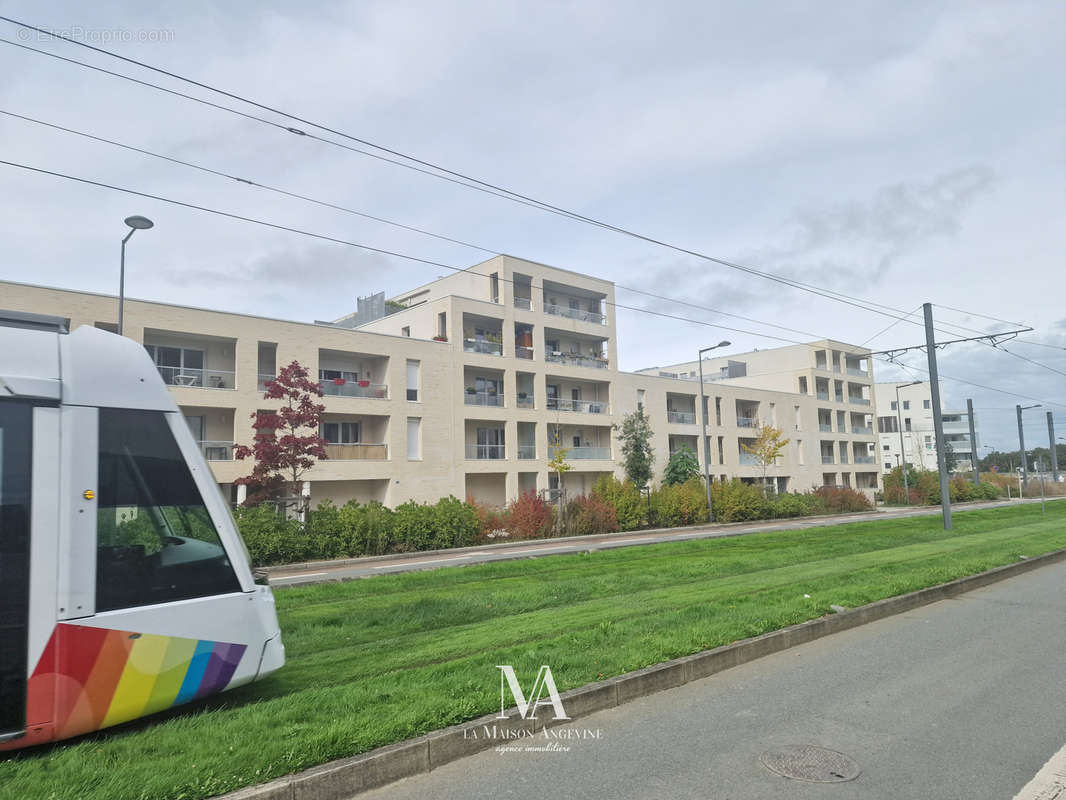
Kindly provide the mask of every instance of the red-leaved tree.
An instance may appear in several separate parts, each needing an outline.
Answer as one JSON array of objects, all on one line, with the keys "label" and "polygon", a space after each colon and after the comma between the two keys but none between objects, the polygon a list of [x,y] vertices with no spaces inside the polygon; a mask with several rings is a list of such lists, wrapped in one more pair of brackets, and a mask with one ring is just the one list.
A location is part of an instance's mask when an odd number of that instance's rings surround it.
[{"label": "red-leaved tree", "polygon": [[302,476],[320,459],[328,458],[325,440],[319,435],[321,416],[326,407],[315,400],[323,394],[318,382],[308,379],[309,370],[294,360],[274,379],[266,382],[265,399],[284,400],[280,410],[258,412],[251,415],[255,431],[253,447],[238,445],[233,449],[236,459],[254,458],[255,464],[251,474],[234,482],[248,487],[245,505],[282,498],[287,493],[286,502],[296,506],[299,511],[306,510],[302,492]]}]

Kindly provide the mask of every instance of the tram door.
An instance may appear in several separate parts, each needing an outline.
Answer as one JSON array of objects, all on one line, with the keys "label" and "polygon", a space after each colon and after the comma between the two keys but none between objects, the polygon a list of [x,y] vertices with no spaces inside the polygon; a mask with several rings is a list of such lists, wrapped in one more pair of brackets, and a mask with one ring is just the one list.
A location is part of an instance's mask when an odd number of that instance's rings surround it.
[{"label": "tram door", "polygon": [[29,599],[30,507],[32,451],[32,405],[24,401],[1,399],[0,404],[0,742],[8,735],[22,732],[26,725],[27,669]]}]

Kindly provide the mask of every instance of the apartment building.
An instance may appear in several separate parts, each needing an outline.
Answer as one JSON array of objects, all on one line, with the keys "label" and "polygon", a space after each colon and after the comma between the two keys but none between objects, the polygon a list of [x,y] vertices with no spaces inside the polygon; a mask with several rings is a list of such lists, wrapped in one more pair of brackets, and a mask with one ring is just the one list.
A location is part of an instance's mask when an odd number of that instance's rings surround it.
[{"label": "apartment building", "polygon": [[[650,415],[658,478],[674,450],[689,446],[717,479],[759,480],[764,472],[743,449],[761,421],[784,429],[791,440],[787,454],[765,472],[778,491],[803,490],[827,484],[875,490],[878,470],[873,464],[872,397],[869,371],[836,381],[834,373],[869,362],[863,351],[841,343],[823,342],[708,361],[707,404],[701,406],[699,384],[692,375],[619,371],[612,282],[508,256],[500,256],[389,299],[363,303],[357,312],[328,323],[297,322],[136,300],[126,300],[124,334],[144,344],[187,419],[224,494],[236,503],[245,495],[233,481],[251,471],[251,462],[233,460],[233,445],[252,443],[251,417],[278,404],[263,398],[263,385],[285,365],[297,360],[318,377],[325,407],[322,428],[329,456],[307,473],[304,491],[313,501],[377,500],[393,506],[407,500],[430,501],[450,494],[500,505],[528,490],[555,490],[557,477],[546,465],[560,447],[572,468],[563,478],[567,493],[586,493],[602,474],[623,474],[613,426],[639,405]],[[115,330],[117,300],[112,296],[13,283],[0,283],[0,307],[69,317],[72,324]],[[790,380],[764,374],[771,362],[788,368]],[[700,425],[706,417],[708,436],[700,447]],[[836,383],[841,396],[830,401]]]},{"label": "apartment building", "polygon": [[[921,469],[937,469],[938,463],[936,449],[930,383],[925,381],[913,384],[899,383],[876,383],[875,390],[880,415],[877,422],[880,441],[879,460],[882,471],[887,473],[901,464],[901,454],[905,453],[907,463]],[[971,441],[968,411],[943,409],[942,414],[945,441],[950,445],[956,456],[955,472],[972,472],[972,454],[978,450],[980,437],[976,416],[974,422],[976,441]],[[940,390],[941,399],[945,396],[942,383]]]}]

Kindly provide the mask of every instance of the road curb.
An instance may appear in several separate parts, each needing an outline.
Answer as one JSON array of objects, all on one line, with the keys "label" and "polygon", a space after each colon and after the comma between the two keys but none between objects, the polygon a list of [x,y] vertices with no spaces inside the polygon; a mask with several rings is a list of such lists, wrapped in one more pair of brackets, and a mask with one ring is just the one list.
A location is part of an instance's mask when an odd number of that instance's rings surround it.
[{"label": "road curb", "polygon": [[[571,690],[560,695],[571,720],[715,674],[798,645],[958,595],[1066,559],[1065,548],[980,573],[808,621],[737,642],[658,664]],[[514,708],[502,719],[489,715],[404,741],[221,796],[219,800],[345,800],[358,793],[427,771],[497,744],[492,738],[468,736],[486,726],[532,732],[543,729],[540,720],[522,720]]]}]

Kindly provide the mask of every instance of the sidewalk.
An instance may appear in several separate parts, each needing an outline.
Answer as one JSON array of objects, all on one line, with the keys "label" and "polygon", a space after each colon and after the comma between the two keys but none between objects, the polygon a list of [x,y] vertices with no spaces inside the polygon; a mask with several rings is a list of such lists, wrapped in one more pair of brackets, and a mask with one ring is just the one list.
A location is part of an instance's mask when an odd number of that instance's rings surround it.
[{"label": "sidewalk", "polygon": [[[895,508],[848,514],[739,523],[714,524],[623,532],[600,535],[505,542],[462,548],[282,565],[264,568],[272,586],[279,587],[356,579],[376,575],[554,555],[579,553],[656,543],[737,536],[758,532],[799,530],[858,522],[941,514],[940,506],[912,508]],[[1042,502],[1037,498],[954,504],[953,510],[960,512]],[[1049,502],[1066,498],[1047,498]]]}]

